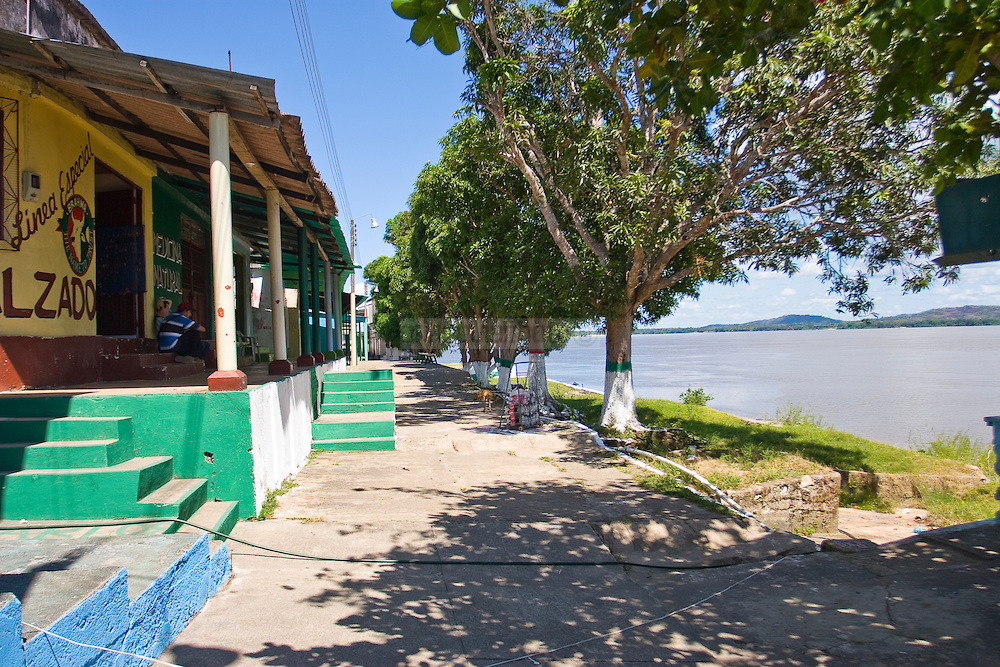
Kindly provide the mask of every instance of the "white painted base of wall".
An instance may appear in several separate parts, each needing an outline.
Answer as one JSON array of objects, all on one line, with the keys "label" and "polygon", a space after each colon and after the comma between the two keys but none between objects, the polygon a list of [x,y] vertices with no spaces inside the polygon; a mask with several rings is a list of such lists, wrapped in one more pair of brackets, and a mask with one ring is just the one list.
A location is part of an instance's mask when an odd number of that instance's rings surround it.
[{"label": "white painted base of wall", "polygon": [[288,477],[300,471],[307,461],[312,447],[312,423],[319,411],[323,375],[327,372],[346,370],[346,359],[342,358],[321,364],[278,381],[263,385],[250,391],[250,411],[255,507],[254,514],[259,514],[268,493],[279,488]]}]

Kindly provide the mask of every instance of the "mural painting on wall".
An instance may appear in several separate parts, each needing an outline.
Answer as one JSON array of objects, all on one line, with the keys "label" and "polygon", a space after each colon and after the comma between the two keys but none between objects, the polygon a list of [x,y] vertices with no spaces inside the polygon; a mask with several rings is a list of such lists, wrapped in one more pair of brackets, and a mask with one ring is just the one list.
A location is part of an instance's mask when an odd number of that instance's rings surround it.
[{"label": "mural painting on wall", "polygon": [[[17,210],[13,224],[13,233],[7,241],[14,250],[32,249],[27,244],[47,227],[60,234],[65,255],[73,275],[63,275],[61,281],[56,273],[40,270],[32,274],[39,290],[34,305],[21,300],[14,288],[14,268],[9,266],[2,271],[3,299],[1,314],[8,318],[30,318],[53,319],[67,317],[77,320],[83,319],[94,320],[96,316],[96,289],[92,279],[83,279],[93,264],[95,225],[89,204],[83,196],[75,192],[76,185],[94,158],[89,134],[74,161],[60,171],[56,183],[58,191],[54,189],[45,197],[39,193],[37,209]],[[57,225],[48,224],[55,217]]]},{"label": "mural painting on wall", "polygon": [[59,229],[63,235],[63,244],[67,259],[74,273],[79,276],[83,276],[89,268],[93,259],[94,249],[94,220],[86,201],[81,195],[74,195],[64,206],[64,215],[59,221]]}]

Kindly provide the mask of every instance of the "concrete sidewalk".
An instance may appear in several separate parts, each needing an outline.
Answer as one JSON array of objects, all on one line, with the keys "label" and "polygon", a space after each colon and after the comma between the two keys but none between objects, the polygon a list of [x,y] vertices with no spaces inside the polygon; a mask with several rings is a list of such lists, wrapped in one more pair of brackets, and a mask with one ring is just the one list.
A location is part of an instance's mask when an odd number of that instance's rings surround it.
[{"label": "concrete sidewalk", "polygon": [[[272,554],[232,542],[233,576],[161,658],[184,666],[273,665],[565,665],[696,664],[707,665],[1000,665],[993,635],[1000,626],[1000,527],[993,521],[918,536],[859,553],[816,552],[814,543],[787,533],[767,532],[679,499],[648,494],[632,482],[629,470],[603,455],[586,432],[559,422],[524,434],[497,432],[498,414],[483,414],[462,372],[440,366],[396,363],[397,452],[321,453],[295,478],[299,485],[282,498],[274,520],[239,524],[233,536],[250,542],[327,558],[432,560],[434,564],[396,564],[308,560]],[[640,565],[608,565],[617,558]]]}]

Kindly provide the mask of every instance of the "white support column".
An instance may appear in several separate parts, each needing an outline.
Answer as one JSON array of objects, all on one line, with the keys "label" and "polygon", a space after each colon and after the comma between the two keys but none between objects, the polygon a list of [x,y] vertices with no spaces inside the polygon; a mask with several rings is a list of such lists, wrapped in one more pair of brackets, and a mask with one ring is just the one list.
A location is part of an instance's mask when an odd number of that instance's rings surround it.
[{"label": "white support column", "polygon": [[356,240],[355,222],[352,218],[351,223],[351,261],[352,265],[351,272],[351,291],[349,303],[350,309],[350,351],[351,349],[350,363],[353,368],[356,368],[358,363],[358,343],[355,298],[355,280],[356,270],[355,266]]},{"label": "white support column", "polygon": [[215,333],[218,370],[208,378],[209,390],[241,390],[246,388],[246,376],[237,368],[235,280],[234,275],[229,133],[229,114],[217,110],[209,114],[210,178],[213,282],[215,309]]},{"label": "white support column", "polygon": [[286,311],[283,277],[282,243],[280,221],[280,196],[277,190],[267,189],[266,197],[270,276],[271,308],[274,359],[269,366],[269,375],[286,375],[292,373],[292,367],[287,354]]},{"label": "white support column", "polygon": [[334,327],[335,350],[344,350],[344,343],[342,334],[343,324],[342,299],[342,293],[343,287],[341,283],[341,277],[339,273],[335,277],[334,291],[335,295],[333,307]]},{"label": "white support column", "polygon": [[332,274],[331,263],[327,260],[323,260],[324,284],[324,299],[326,306],[326,350],[331,351],[336,350],[334,336],[334,332],[337,325],[336,316],[336,310],[333,298]]}]

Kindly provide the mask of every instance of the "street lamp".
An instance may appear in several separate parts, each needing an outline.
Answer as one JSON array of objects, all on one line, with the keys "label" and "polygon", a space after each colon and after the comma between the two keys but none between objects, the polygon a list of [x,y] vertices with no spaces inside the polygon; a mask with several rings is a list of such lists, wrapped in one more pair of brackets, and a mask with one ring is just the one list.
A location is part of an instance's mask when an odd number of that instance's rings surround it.
[{"label": "street lamp", "polygon": [[[351,358],[351,366],[356,367],[358,362],[357,345],[356,316],[356,307],[355,303],[356,289],[355,279],[356,273],[356,227],[354,218],[352,216],[351,223],[351,260],[352,264],[351,283],[350,312],[350,326],[351,336],[350,340]],[[374,229],[378,227],[378,223],[372,214],[367,214],[371,219],[371,228]]]}]

